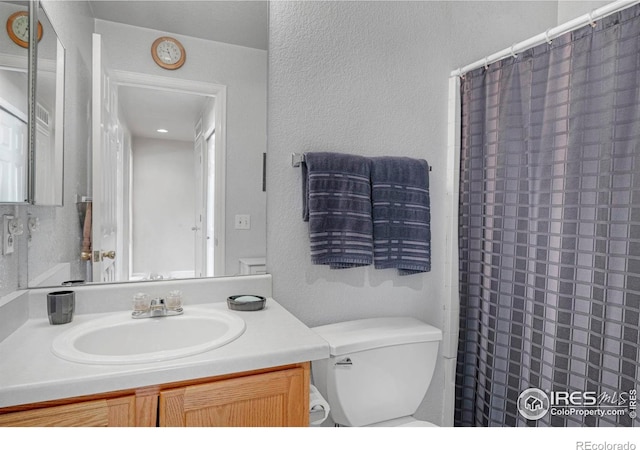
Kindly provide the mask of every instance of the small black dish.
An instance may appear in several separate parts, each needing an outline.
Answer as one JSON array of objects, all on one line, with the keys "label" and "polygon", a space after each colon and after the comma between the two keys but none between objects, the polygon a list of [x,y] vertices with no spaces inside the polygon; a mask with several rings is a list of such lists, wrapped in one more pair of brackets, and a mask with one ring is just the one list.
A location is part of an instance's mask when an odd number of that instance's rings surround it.
[{"label": "small black dish", "polygon": [[[264,309],[266,301],[265,297],[247,294],[241,295],[236,295],[228,297],[227,302],[228,308],[232,310],[239,311],[256,311]],[[248,297],[244,300],[243,297]]]}]

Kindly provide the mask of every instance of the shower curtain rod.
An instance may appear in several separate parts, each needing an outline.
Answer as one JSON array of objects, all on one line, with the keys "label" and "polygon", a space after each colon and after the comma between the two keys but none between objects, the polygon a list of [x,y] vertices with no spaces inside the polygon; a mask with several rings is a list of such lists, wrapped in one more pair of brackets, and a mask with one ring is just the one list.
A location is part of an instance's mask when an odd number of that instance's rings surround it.
[{"label": "shower curtain rod", "polygon": [[618,0],[613,2],[591,11],[591,12],[546,31],[503,50],[473,63],[457,69],[451,72],[451,77],[459,77],[472,70],[482,67],[486,67],[490,64],[510,56],[515,57],[520,52],[545,42],[549,43],[555,38],[565,33],[572,31],[588,24],[594,25],[597,20],[624,9],[635,4],[640,3],[640,0]]}]

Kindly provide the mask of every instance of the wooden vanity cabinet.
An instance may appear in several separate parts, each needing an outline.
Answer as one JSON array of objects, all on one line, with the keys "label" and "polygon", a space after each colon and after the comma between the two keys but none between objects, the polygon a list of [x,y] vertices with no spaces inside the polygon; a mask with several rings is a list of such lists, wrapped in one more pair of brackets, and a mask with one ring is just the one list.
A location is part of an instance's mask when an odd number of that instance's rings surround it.
[{"label": "wooden vanity cabinet", "polygon": [[104,399],[93,395],[91,400],[74,399],[60,400],[54,403],[67,403],[54,406],[46,406],[52,402],[0,409],[0,426],[144,426],[193,427],[197,426],[244,427],[308,426],[309,396],[309,363],[294,365],[230,375],[143,388],[128,392],[104,394]]}]

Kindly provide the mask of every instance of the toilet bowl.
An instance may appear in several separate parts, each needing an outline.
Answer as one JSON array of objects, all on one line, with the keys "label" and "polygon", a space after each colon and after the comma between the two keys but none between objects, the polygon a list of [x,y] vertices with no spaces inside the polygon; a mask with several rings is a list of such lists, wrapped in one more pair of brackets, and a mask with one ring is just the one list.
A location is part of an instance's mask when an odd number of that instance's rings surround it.
[{"label": "toilet bowl", "polygon": [[312,362],[312,373],[315,386],[327,400],[331,409],[331,417],[336,424],[347,426],[370,426],[427,427],[436,425],[412,417],[423,400],[431,381],[437,359],[439,343],[442,339],[442,331],[417,319],[405,317],[385,317],[344,322],[317,327],[312,329],[328,342],[330,347],[330,358]]},{"label": "toilet bowl", "polygon": [[430,422],[419,420],[411,416],[399,418],[368,425],[368,427],[438,427],[438,426]]}]

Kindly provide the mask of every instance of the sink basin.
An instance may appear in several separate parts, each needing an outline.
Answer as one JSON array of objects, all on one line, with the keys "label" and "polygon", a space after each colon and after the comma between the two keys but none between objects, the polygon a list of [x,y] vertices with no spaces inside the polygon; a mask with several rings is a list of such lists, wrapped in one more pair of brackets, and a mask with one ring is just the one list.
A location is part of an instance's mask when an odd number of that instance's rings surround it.
[{"label": "sink basin", "polygon": [[132,364],[154,362],[184,357],[200,353],[226,345],[240,336],[245,330],[245,321],[231,312],[204,309],[188,308],[183,315],[166,317],[139,319],[132,319],[130,313],[120,313],[76,325],[55,338],[52,344],[52,350],[55,355],[68,361],[90,364]]}]

